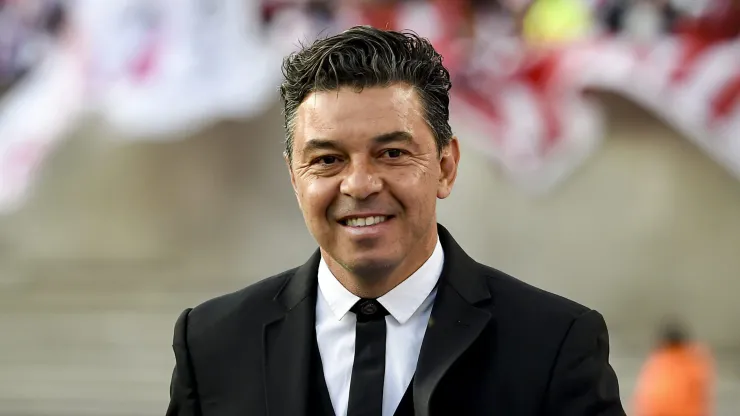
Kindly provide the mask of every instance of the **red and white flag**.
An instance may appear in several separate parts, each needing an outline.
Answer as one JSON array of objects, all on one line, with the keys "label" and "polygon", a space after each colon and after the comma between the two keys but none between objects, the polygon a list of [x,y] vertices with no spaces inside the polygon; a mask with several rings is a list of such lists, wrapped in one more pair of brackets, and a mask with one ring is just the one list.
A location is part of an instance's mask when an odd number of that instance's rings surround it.
[{"label": "red and white flag", "polygon": [[43,64],[0,99],[0,214],[10,213],[20,208],[30,195],[44,162],[58,143],[76,123],[82,108],[82,89],[78,61],[71,55],[57,51],[47,58]]},{"label": "red and white flag", "polygon": [[[453,91],[460,118],[464,117],[466,126],[477,125],[475,136],[484,137],[477,145],[491,156],[509,175],[514,182],[533,192],[546,192],[565,179],[596,150],[604,135],[604,114],[598,102],[584,98],[584,89],[611,91],[627,98],[653,113],[690,140],[740,179],[740,91],[740,41],[719,42],[697,46],[693,39],[686,37],[668,37],[648,46],[617,39],[598,39],[533,55],[523,52],[516,67],[508,77],[492,71],[473,73],[458,83]],[[496,60],[495,54],[485,59]],[[511,56],[501,58],[512,60]]]}]

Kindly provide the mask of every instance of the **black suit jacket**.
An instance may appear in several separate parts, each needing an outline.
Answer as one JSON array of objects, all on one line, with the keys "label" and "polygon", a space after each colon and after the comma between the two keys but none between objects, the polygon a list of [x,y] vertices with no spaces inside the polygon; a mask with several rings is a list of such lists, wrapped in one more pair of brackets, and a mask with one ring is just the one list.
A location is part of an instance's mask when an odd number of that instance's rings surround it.
[{"label": "black suit jacket", "polygon": [[[436,299],[421,350],[412,388],[417,416],[479,415],[534,416],[609,416],[623,415],[616,375],[608,362],[609,347],[607,329],[603,318],[598,312],[526,284],[497,270],[475,262],[458,245],[441,225],[438,233],[445,253],[445,261]],[[176,359],[167,416],[307,416],[306,408],[317,295],[317,271],[320,255],[317,251],[305,265],[259,282],[240,291],[217,298],[182,313],[175,326],[173,346]]]}]

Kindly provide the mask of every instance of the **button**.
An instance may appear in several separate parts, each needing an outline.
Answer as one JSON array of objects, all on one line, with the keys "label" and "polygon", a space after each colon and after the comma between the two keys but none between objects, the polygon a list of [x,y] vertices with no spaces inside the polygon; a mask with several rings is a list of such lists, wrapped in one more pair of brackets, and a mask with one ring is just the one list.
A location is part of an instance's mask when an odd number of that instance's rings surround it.
[{"label": "button", "polygon": [[378,308],[375,302],[370,301],[366,301],[360,308],[361,313],[365,315],[371,315],[375,314],[378,310]]},{"label": "button", "polygon": [[375,299],[360,299],[354,304],[350,310],[352,312],[356,315],[358,322],[363,323],[379,320],[381,320],[388,315],[388,311]]}]

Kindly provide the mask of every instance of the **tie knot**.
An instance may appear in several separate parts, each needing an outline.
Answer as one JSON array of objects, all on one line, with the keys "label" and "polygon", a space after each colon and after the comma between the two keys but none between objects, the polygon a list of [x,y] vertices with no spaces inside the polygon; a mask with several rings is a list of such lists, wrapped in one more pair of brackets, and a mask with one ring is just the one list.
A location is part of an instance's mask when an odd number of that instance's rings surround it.
[{"label": "tie knot", "polygon": [[350,310],[356,314],[358,322],[365,322],[378,320],[382,319],[390,313],[375,299],[360,299]]}]

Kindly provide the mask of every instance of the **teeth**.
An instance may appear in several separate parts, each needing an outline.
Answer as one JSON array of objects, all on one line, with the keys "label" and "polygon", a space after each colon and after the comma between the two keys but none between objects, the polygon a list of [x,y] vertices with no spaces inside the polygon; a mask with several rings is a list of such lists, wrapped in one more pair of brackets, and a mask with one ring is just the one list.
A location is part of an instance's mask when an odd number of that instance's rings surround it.
[{"label": "teeth", "polygon": [[348,226],[355,227],[359,227],[370,226],[376,224],[382,223],[382,222],[386,221],[387,217],[385,216],[374,216],[376,217],[355,218],[347,220],[346,223]]}]

